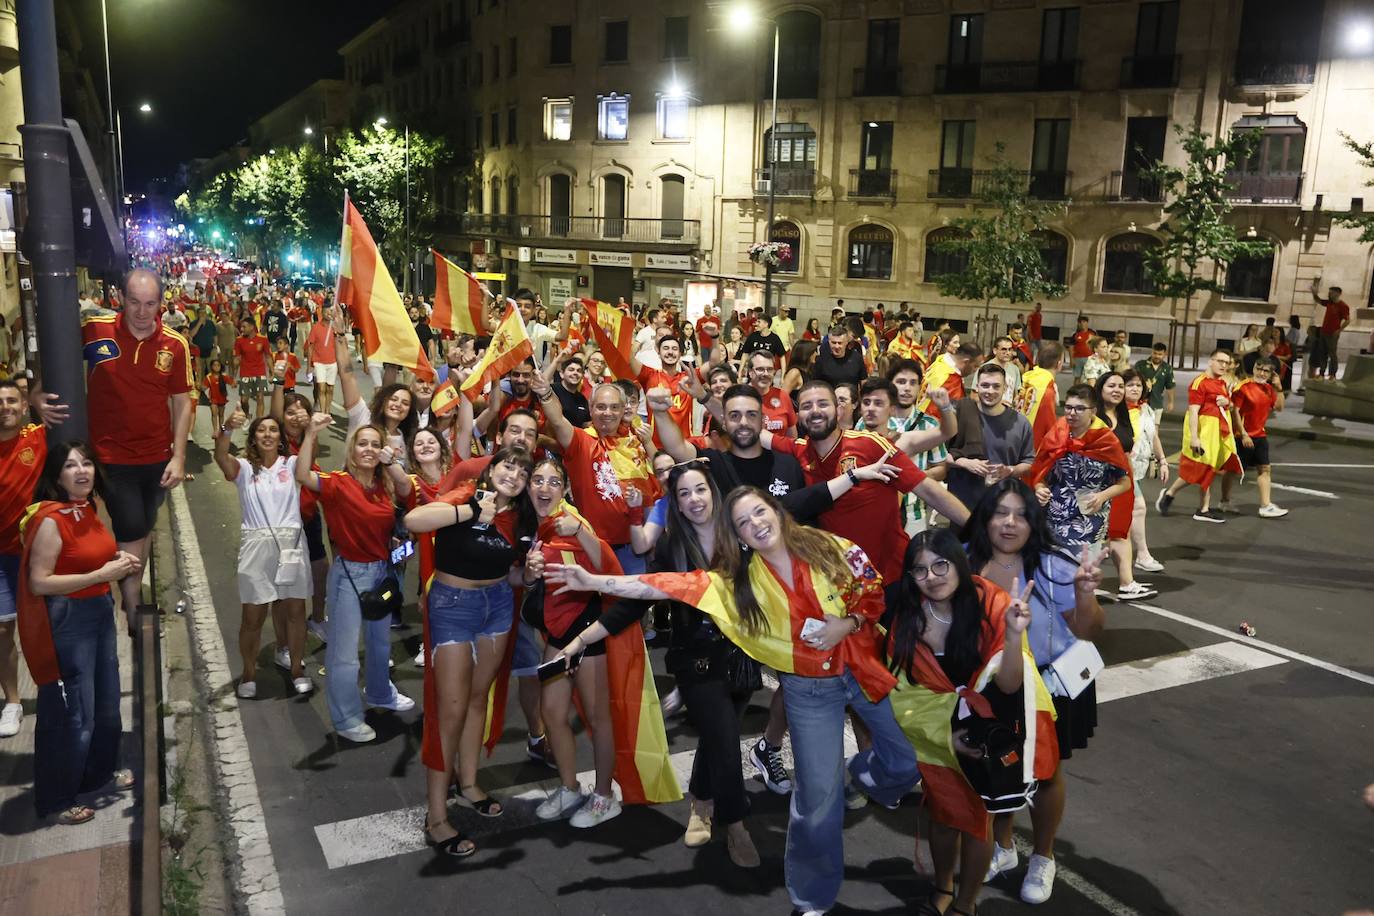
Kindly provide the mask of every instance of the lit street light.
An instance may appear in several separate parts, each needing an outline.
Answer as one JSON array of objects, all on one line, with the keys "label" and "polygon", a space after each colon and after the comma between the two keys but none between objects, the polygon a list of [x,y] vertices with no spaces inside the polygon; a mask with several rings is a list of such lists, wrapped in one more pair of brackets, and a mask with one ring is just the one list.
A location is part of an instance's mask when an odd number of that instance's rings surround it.
[{"label": "lit street light", "polygon": [[143,113],[152,113],[152,107],[149,103],[145,102],[139,106],[139,111]]},{"label": "lit street light", "polygon": [[312,127],[308,126],[305,126],[303,131],[306,136],[312,136],[314,132]]},{"label": "lit street light", "polygon": [[1346,34],[1346,43],[1349,50],[1356,53],[1368,53],[1374,46],[1374,30],[1368,22],[1360,22],[1353,25]]}]

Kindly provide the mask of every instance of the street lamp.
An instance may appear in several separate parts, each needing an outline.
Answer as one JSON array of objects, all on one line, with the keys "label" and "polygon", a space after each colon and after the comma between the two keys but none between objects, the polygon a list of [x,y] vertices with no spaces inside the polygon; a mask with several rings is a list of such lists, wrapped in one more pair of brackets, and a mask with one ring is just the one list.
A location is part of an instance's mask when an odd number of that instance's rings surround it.
[{"label": "street lamp", "polygon": [[[766,154],[768,163],[768,190],[765,241],[771,242],[775,211],[778,139],[776,135],[778,103],[778,81],[780,38],[780,29],[776,19],[759,16],[752,6],[741,2],[730,9],[728,18],[733,30],[747,31],[760,22],[771,23],[773,31],[772,70],[771,91],[771,124]],[[764,314],[772,319],[772,266],[765,262],[765,287]]]},{"label": "street lamp", "polygon": [[1374,46],[1374,30],[1368,22],[1360,22],[1352,25],[1346,35],[1346,44],[1349,50],[1356,53],[1368,53]]},{"label": "street lamp", "polygon": [[139,111],[146,114],[152,112],[152,107],[149,102],[145,102],[139,105]]},{"label": "street lamp", "polygon": [[303,132],[305,136],[312,136],[314,132],[311,126],[308,125],[304,127]]}]

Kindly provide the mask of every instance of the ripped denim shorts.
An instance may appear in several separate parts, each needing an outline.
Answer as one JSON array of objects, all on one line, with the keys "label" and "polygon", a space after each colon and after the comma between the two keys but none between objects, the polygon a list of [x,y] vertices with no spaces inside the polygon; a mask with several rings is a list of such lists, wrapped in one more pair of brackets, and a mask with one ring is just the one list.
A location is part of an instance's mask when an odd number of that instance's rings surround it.
[{"label": "ripped denim shorts", "polygon": [[511,629],[514,613],[514,595],[511,586],[505,580],[482,588],[458,588],[436,581],[432,582],[427,599],[431,657],[434,649],[447,644],[475,643],[478,637],[494,638],[507,635]]}]

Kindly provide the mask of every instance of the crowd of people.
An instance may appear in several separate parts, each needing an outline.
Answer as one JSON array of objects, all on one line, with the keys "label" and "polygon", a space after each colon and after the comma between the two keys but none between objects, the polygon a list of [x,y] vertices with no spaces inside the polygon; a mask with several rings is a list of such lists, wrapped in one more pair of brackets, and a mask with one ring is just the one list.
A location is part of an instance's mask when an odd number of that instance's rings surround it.
[{"label": "crowd of people", "polygon": [[[337,737],[357,744],[377,739],[367,711],[406,712],[418,705],[393,683],[391,628],[404,624],[409,565],[418,572],[428,844],[446,858],[477,852],[449,815],[452,803],[496,819],[505,806],[481,787],[482,752],[500,740],[511,678],[527,725],[526,751],[558,776],[536,816],[591,829],[634,805],[682,798],[668,763],[663,718],[684,711],[697,736],[684,844],[701,847],[721,835],[737,868],[761,866],[750,831],[746,768],[778,794],[792,794],[783,875],[797,912],[826,913],[842,889],[844,811],[872,802],[891,808],[916,791],[930,811],[934,893],[914,905],[925,916],[973,914],[984,881],[1019,870],[1011,822],[1030,803],[1034,845],[1019,891],[1028,904],[1049,900],[1055,879],[1054,839],[1067,802],[1063,763],[1093,738],[1103,599],[1136,600],[1156,593],[1135,575],[1164,569],[1148,548],[1146,478],[1165,484],[1155,506],[1166,517],[1185,486],[1200,487],[1199,521],[1218,522],[1237,510],[1235,483],[1246,470],[1258,475],[1260,517],[1284,515],[1270,500],[1266,418],[1282,406],[1283,358],[1218,350],[1190,387],[1179,464],[1172,469],[1159,430],[1176,385],[1162,344],[1134,364],[1123,334],[1097,335],[1085,315],[1065,345],[1042,338],[1040,307],[984,348],[944,320],[929,326],[905,305],[806,322],[746,309],[689,320],[669,301],[643,311],[631,350],[611,359],[595,345],[596,310],[570,299],[556,313],[526,289],[514,294],[535,354],[447,414],[433,407],[435,385],[472,374],[491,338],[430,330],[423,297],[406,301],[435,378],[370,363],[346,307],[321,291],[182,284],[146,268],[129,274],[116,311],[90,310],[84,321],[91,442],[47,440],[65,407],[39,388],[0,382],[0,683],[6,696],[0,736],[18,731],[16,629],[39,692],[34,796],[38,811],[75,825],[96,817],[83,793],[135,784],[120,762],[115,607],[135,608],[150,531],[167,490],[181,483],[196,410],[206,409],[215,465],[239,495],[240,700],[265,700],[261,630],[273,619],[273,660],[298,696],[318,689],[305,664],[313,639],[324,643],[325,706]],[[741,718],[767,667],[778,675],[765,731],[741,756]],[[585,723],[596,772],[592,787],[578,784],[573,714]],[[647,653],[662,646],[674,690],[658,698]],[[322,460],[321,437],[338,424],[344,444]],[[845,721],[851,720],[859,751],[844,759]],[[1072,367],[1074,382],[1060,397],[1058,373]]]}]

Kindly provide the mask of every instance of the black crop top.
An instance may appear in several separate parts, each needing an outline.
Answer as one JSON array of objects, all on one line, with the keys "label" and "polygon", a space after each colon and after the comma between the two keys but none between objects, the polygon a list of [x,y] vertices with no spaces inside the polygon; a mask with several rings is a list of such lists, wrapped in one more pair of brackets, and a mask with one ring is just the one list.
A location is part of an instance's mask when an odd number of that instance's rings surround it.
[{"label": "black crop top", "polygon": [[530,545],[530,536],[519,538],[522,543],[518,547],[512,544],[494,524],[476,524],[471,520],[439,529],[435,533],[435,571],[472,580],[490,580],[505,576],[514,566],[522,564]]}]

